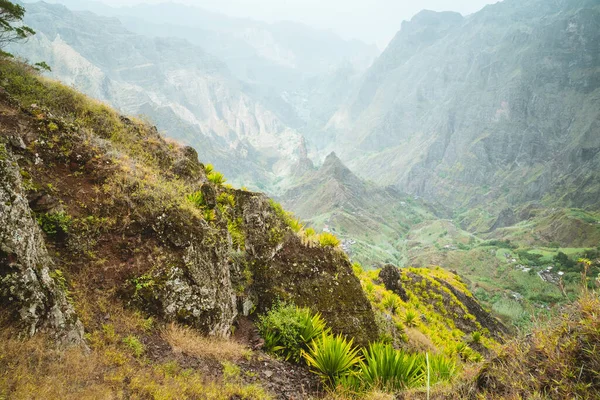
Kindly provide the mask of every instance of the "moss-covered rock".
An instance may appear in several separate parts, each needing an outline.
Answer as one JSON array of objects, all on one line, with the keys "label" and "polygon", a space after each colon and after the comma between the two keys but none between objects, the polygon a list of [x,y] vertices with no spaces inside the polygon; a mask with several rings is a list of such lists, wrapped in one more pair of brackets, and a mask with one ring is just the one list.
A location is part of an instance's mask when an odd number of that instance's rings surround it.
[{"label": "moss-covered rock", "polygon": [[266,196],[240,191],[236,191],[237,211],[243,216],[246,240],[246,252],[253,276],[253,284],[250,290],[257,293],[259,310],[264,310],[270,307],[276,299],[290,300],[299,306],[308,307],[321,313],[333,330],[354,337],[357,342],[363,344],[378,337],[374,314],[346,255],[338,249],[327,247],[314,246],[304,243],[286,224],[273,208]]}]

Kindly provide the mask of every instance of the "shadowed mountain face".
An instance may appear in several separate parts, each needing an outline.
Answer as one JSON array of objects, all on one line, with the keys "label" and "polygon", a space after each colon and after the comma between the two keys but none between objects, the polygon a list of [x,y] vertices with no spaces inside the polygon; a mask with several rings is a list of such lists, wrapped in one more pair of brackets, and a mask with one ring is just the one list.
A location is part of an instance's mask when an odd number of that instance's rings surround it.
[{"label": "shadowed mountain face", "polygon": [[360,175],[372,177],[378,183],[393,184],[408,192],[439,201],[453,208],[480,206],[497,210],[535,200],[581,207],[599,208],[600,126],[600,7],[596,1],[573,0],[548,2],[507,0],[466,18],[453,13],[422,12],[404,24],[394,40],[363,77],[362,85],[329,122],[328,129],[336,136],[329,145]]}]

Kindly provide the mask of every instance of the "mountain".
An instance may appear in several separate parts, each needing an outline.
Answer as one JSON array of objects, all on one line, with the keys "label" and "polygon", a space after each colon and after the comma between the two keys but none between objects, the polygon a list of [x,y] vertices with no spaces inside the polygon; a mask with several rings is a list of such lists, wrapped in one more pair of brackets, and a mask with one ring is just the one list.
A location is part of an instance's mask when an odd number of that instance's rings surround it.
[{"label": "mountain", "polygon": [[[335,233],[345,240],[344,247],[353,259],[367,266],[378,262],[403,264],[408,261],[403,257],[407,254],[400,252],[402,240],[411,227],[425,221],[438,219],[443,213],[443,207],[434,207],[399,191],[393,187],[381,188],[358,177],[345,166],[335,153],[330,153],[319,168],[309,168],[290,184],[290,188],[280,199],[284,205],[317,229],[326,229]],[[303,170],[299,166],[294,170]]]},{"label": "mountain", "polygon": [[[600,137],[597,133],[600,125],[599,81],[600,61],[599,37],[600,7],[597,2],[587,0],[527,1],[506,0],[465,18],[454,13],[422,12],[404,24],[388,47],[365,74],[359,88],[328,122],[329,145],[353,171],[380,184],[395,185],[403,191],[437,201],[459,213],[469,210],[472,214],[463,223],[468,229],[483,232],[495,227],[499,213],[519,215],[525,204],[532,202],[548,207],[574,207],[597,211],[600,206]],[[477,221],[480,210],[489,215]],[[510,225],[520,220],[516,218],[504,221]]]},{"label": "mountain", "polygon": [[301,139],[300,134],[285,124],[258,99],[244,89],[244,84],[232,75],[222,62],[202,49],[182,39],[174,38],[150,38],[131,33],[115,18],[102,17],[86,12],[73,12],[60,5],[37,3],[28,5],[25,21],[39,33],[25,43],[14,46],[14,53],[33,60],[46,60],[53,68],[51,75],[124,112],[136,115],[147,115],[163,131],[172,138],[194,146],[202,156],[240,182],[246,178],[256,185],[265,185],[281,174],[285,174],[294,150]]},{"label": "mountain", "polygon": [[195,7],[176,3],[140,4],[128,7],[110,7],[98,2],[59,0],[72,10],[89,11],[99,15],[117,17],[129,31],[148,37],[173,37],[180,38],[200,47],[205,51],[223,61],[233,75],[245,84],[246,89],[257,96],[289,126],[299,129],[308,125],[314,127],[315,114],[324,113],[323,104],[328,112],[320,123],[326,122],[344,99],[316,98],[311,93],[322,88],[320,81],[343,73],[347,85],[339,86],[338,90],[343,89],[345,94],[349,94],[348,80],[356,81],[379,53],[377,47],[354,40],[343,40],[331,32],[317,30],[296,22],[288,21],[269,23],[241,18],[234,18]]}]

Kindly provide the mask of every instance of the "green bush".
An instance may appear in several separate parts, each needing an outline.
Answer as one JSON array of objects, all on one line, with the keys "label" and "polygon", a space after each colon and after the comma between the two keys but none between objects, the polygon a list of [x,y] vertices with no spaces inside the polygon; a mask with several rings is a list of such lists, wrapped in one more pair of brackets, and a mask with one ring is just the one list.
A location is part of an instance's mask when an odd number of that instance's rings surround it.
[{"label": "green bush", "polygon": [[235,208],[235,199],[233,195],[231,194],[226,193],[222,193],[218,195],[217,199],[217,203],[222,206],[225,207]]},{"label": "green bush", "polygon": [[456,345],[455,352],[463,361],[478,362],[484,361],[482,355],[471,348],[471,347],[464,343],[460,343]]},{"label": "green bush", "polygon": [[301,231],[303,228],[304,227],[300,220],[301,219],[290,217],[287,222],[288,225],[293,231],[297,233]]},{"label": "green bush", "polygon": [[145,350],[144,346],[136,336],[131,335],[124,338],[123,337],[123,342],[129,349],[133,354],[134,356],[139,357],[143,354]]},{"label": "green bush", "polygon": [[38,215],[36,219],[42,230],[46,233],[50,235],[64,234],[68,233],[70,226],[72,222],[72,218],[63,211],[56,213],[46,213]]},{"label": "green bush", "polygon": [[411,310],[407,310],[404,315],[403,321],[404,325],[409,327],[413,327],[417,326],[419,319],[419,314],[415,311]]},{"label": "green bush", "polygon": [[341,242],[340,241],[336,236],[332,234],[327,232],[324,232],[318,235],[319,242],[322,247],[335,247],[339,246]]},{"label": "green bush", "polygon": [[390,344],[372,343],[367,349],[363,349],[364,361],[360,363],[362,381],[370,388],[375,388],[391,392],[409,388],[416,387],[423,383],[424,373],[424,359],[422,355],[416,354],[410,354],[403,351],[394,349]]},{"label": "green bush", "polygon": [[395,313],[400,304],[400,300],[398,296],[395,294],[389,294],[384,297],[382,304],[385,308],[393,313]]},{"label": "green bush", "polygon": [[330,335],[326,333],[322,333],[320,338],[312,341],[308,351],[303,351],[302,353],[308,365],[324,382],[330,388],[334,388],[348,378],[349,376],[357,374],[357,368],[361,361],[359,350],[353,347],[353,340],[348,341],[341,335]]},{"label": "green bush", "polygon": [[299,308],[292,304],[278,303],[266,314],[259,318],[258,329],[265,342],[265,347],[267,351],[278,355],[287,360],[292,360],[296,362],[301,361],[301,351],[307,349],[312,340],[316,338],[320,335],[329,331],[324,320],[319,313],[313,314],[309,308]]},{"label": "green bush", "polygon": [[207,222],[211,222],[216,220],[216,215],[214,210],[209,209],[205,209],[204,211],[203,209],[203,217]]}]

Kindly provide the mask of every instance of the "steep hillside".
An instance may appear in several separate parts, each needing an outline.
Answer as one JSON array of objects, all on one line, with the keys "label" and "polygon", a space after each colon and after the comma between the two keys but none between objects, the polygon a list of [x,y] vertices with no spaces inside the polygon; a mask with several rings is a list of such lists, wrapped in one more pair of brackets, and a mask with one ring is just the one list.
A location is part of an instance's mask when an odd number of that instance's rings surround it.
[{"label": "steep hillside", "polygon": [[[316,307],[333,327],[364,341],[374,334],[370,308],[345,256],[339,250],[306,244],[290,229],[265,196],[223,186],[221,174],[207,171],[197,160],[196,151],[165,142],[152,127],[120,116],[113,111],[58,84],[37,78],[23,66],[2,60],[0,78],[4,88],[2,118],[3,196],[18,199],[6,222],[26,230],[37,253],[23,253],[16,245],[3,245],[3,277],[12,276],[14,268],[25,277],[29,268],[42,268],[39,277],[46,286],[53,287],[47,269],[56,268],[54,282],[68,290],[87,329],[98,327],[103,302],[137,305],[149,313],[164,319],[188,323],[207,333],[227,335],[238,312],[267,308],[277,296]],[[40,239],[39,228],[18,222],[32,212],[45,234],[45,240]],[[346,288],[333,298],[326,289],[335,283]],[[26,307],[38,297],[20,299]],[[65,302],[39,299],[46,304]],[[26,320],[16,307],[14,315]],[[4,232],[12,232],[11,225],[5,226]],[[11,293],[3,291],[5,301]],[[50,262],[44,247],[49,247]],[[3,279],[3,287],[12,281]],[[346,319],[352,313],[355,322]],[[91,295],[101,289],[103,294]]]},{"label": "steep hillside", "polygon": [[[584,0],[538,1],[505,0],[466,18],[453,13],[422,12],[404,24],[394,40],[365,75],[361,87],[347,104],[329,121],[328,129],[338,134],[330,145],[351,168],[363,176],[373,176],[378,183],[398,185],[404,191],[438,201],[458,212],[480,207],[497,217],[503,210],[519,215],[518,205],[536,200],[546,205],[598,209],[600,160],[598,127],[600,122],[599,85],[600,57],[599,38],[600,10],[597,2]],[[494,220],[479,229],[485,231],[493,227]]]},{"label": "steep hillside", "polygon": [[170,137],[195,147],[204,159],[209,159],[238,182],[250,182],[255,187],[272,181],[276,175],[286,174],[301,136],[284,123],[262,102],[245,89],[243,84],[231,74],[225,64],[204,50],[183,39],[140,36],[129,31],[117,19],[97,16],[88,12],[73,12],[60,5],[36,3],[27,5],[26,22],[39,33],[27,42],[13,46],[12,52],[32,60],[46,60],[53,68],[51,75],[95,98],[107,102],[126,114],[151,116],[154,123]]}]

